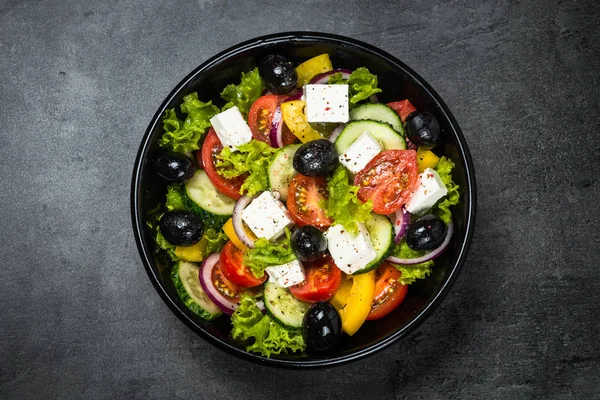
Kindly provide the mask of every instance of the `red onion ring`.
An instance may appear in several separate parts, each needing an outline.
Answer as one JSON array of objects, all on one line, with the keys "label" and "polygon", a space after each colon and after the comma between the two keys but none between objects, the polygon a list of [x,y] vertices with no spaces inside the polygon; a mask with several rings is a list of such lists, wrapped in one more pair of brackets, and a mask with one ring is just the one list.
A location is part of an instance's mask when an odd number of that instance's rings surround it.
[{"label": "red onion ring", "polygon": [[278,106],[273,116],[270,129],[269,138],[271,147],[278,148],[283,147],[282,134],[283,120],[281,111],[281,107]]},{"label": "red onion ring", "polygon": [[328,140],[333,143],[334,143],[341,133],[346,125],[347,124],[342,124],[338,126],[332,131],[332,132]]},{"label": "red onion ring", "polygon": [[347,69],[334,69],[334,70],[322,73],[317,75],[310,80],[310,84],[327,84],[330,76],[336,73],[342,73],[342,78],[346,80],[348,80],[352,71]]},{"label": "red onion ring", "polygon": [[404,140],[405,140],[407,146],[406,149],[409,150],[418,150],[418,146],[413,143],[407,136],[404,136]]},{"label": "red onion ring", "polygon": [[402,207],[395,212],[396,213],[388,215],[393,224],[395,234],[395,238],[394,240],[395,244],[398,244],[404,236],[410,222],[410,214]]},{"label": "red onion ring", "polygon": [[213,303],[219,307],[225,314],[231,315],[239,305],[232,302],[223,296],[214,286],[212,282],[212,273],[214,268],[218,268],[218,264],[220,256],[220,253],[213,253],[207,258],[203,262],[199,271],[199,281],[204,291]]},{"label": "red onion ring", "polygon": [[388,257],[387,260],[392,263],[402,265],[411,265],[418,264],[435,259],[444,251],[450,242],[451,238],[453,234],[453,224],[451,220],[448,226],[446,236],[444,240],[441,245],[437,248],[426,254],[422,256],[417,258],[407,259],[403,259],[395,257]]},{"label": "red onion ring", "polygon": [[250,203],[256,196],[251,197],[244,195],[237,201],[233,211],[232,220],[233,227],[236,234],[240,240],[243,244],[250,248],[254,248],[254,240],[249,237],[244,228],[242,218],[242,212]]}]

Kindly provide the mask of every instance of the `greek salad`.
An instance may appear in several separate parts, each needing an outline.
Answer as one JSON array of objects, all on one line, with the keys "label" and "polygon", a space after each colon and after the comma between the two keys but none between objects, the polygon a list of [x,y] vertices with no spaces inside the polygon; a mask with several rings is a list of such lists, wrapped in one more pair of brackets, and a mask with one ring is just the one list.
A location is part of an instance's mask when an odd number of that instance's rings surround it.
[{"label": "greek salad", "polygon": [[160,255],[167,257],[173,283],[183,303],[202,319],[230,318],[232,338],[245,345],[247,350],[267,357],[286,352],[324,352],[335,348],[341,335],[354,335],[364,324],[387,316],[403,302],[410,284],[431,274],[435,258],[445,250],[453,234],[451,207],[459,202],[458,186],[452,180],[453,161],[436,155],[436,147],[443,138],[436,115],[415,109],[407,98],[381,104],[377,77],[364,67],[353,70],[335,69],[326,53],[296,65],[282,55],[274,54],[260,59],[256,68],[242,75],[240,82],[225,86],[217,103],[201,101],[197,92],[185,96],[179,109],[168,109],[163,117],[164,131],[153,164],[156,175],[168,182],[164,205],[149,215],[148,222]]}]

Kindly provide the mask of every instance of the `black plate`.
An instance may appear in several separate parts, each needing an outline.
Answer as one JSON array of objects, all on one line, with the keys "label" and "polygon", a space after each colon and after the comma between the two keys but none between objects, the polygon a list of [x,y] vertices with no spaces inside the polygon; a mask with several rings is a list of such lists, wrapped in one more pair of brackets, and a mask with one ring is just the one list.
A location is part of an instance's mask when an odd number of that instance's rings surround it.
[{"label": "black plate", "polygon": [[[420,77],[406,65],[391,55],[368,44],[349,38],[322,33],[288,32],[256,38],[232,47],[206,61],[179,83],[163,102],[150,123],[144,136],[135,162],[131,192],[131,208],[134,233],[143,264],[156,290],[173,312],[189,327],[211,343],[224,350],[252,361],[283,367],[313,367],[339,364],[370,355],[392,344],[420,324],[437,307],[448,292],[464,262],[471,239],[475,220],[475,177],[471,158],[465,140],[457,123],[448,108],[436,92]],[[239,82],[241,71],[247,72],[256,66],[257,59],[269,53],[282,53],[297,63],[323,53],[328,53],[335,67],[351,69],[364,66],[377,75],[383,92],[379,97],[383,103],[408,98],[417,109],[429,111],[437,115],[443,130],[443,144],[436,149],[436,153],[447,156],[455,162],[454,180],[460,185],[461,203],[454,208],[455,233],[447,250],[438,260],[431,276],[410,286],[407,298],[399,308],[382,320],[367,323],[352,337],[344,336],[337,351],[326,355],[299,355],[275,356],[269,359],[246,352],[244,348],[229,338],[230,325],[227,316],[212,322],[206,322],[191,312],[183,305],[174,289],[168,270],[155,256],[155,245],[145,222],[145,215],[164,200],[166,186],[153,172],[150,161],[157,150],[157,143],[163,132],[161,119],[166,109],[179,106],[184,95],[198,90],[200,99],[204,101],[220,99],[219,93],[227,84]],[[224,105],[216,100],[218,106]]]}]

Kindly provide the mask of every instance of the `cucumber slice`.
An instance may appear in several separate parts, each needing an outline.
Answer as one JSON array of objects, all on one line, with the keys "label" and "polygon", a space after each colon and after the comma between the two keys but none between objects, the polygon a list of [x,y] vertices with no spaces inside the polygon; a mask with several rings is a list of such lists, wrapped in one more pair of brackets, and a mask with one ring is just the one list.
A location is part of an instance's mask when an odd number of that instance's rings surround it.
[{"label": "cucumber slice", "polygon": [[379,214],[372,213],[372,219],[364,223],[370,236],[371,243],[376,253],[376,258],[363,268],[355,272],[353,275],[369,272],[379,266],[388,256],[392,249],[394,236],[393,225],[387,217]]},{"label": "cucumber slice", "polygon": [[274,319],[275,318],[279,323],[292,328],[301,328],[303,323],[303,318],[310,305],[302,302],[297,299],[285,288],[279,286],[272,282],[266,281],[264,288],[264,299],[265,307]]},{"label": "cucumber slice", "polygon": [[386,123],[392,126],[393,130],[399,132],[404,138],[405,134],[402,122],[399,116],[393,109],[386,105],[381,103],[377,103],[373,104],[365,104],[355,108],[350,111],[350,120],[372,120]]},{"label": "cucumber slice", "polygon": [[338,154],[343,154],[356,140],[360,135],[367,131],[377,140],[379,141],[385,150],[397,149],[406,150],[406,143],[403,137],[390,126],[386,123],[369,120],[361,120],[348,123],[334,143]]},{"label": "cucumber slice", "polygon": [[236,201],[233,199],[219,192],[212,183],[204,170],[198,170],[192,178],[186,182],[185,186],[188,197],[202,209],[216,215],[232,215]]},{"label": "cucumber slice", "polygon": [[199,281],[199,272],[200,266],[195,263],[181,261],[174,266],[171,273],[171,276],[177,292],[179,296],[187,308],[197,315],[206,320],[211,320],[216,318],[222,314],[221,310],[210,300],[202,288]]},{"label": "cucumber slice", "polygon": [[292,179],[297,173],[293,167],[293,158],[296,152],[301,145],[297,144],[287,146],[281,149],[276,153],[274,158],[271,162],[268,169],[268,175],[270,187],[273,190],[279,192],[281,199],[286,201],[289,185]]}]

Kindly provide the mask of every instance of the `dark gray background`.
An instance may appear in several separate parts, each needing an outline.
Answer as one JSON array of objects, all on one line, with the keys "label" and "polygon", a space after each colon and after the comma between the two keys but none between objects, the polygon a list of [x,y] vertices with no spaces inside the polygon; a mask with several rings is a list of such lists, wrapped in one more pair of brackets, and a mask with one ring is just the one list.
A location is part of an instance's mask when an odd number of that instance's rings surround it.
[{"label": "dark gray background", "polygon": [[[238,2],[222,0],[54,1],[0,1],[0,261],[0,398],[87,399],[345,398],[398,399],[600,399],[599,327],[600,307],[599,241],[600,105],[600,3],[593,1],[354,1]],[[437,311],[407,339],[370,358],[337,368],[313,371],[288,371],[256,366],[223,353],[194,335],[163,304],[147,277],[135,248],[129,216],[129,187],[134,157],[147,124],[166,94],[193,68],[219,51],[252,37],[287,30],[316,30],[346,35],[372,43],[402,59],[430,82],[451,107],[470,145],[477,173],[479,202],[476,231],[467,262],[453,290]]]}]

